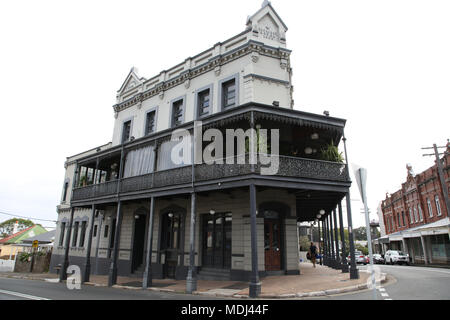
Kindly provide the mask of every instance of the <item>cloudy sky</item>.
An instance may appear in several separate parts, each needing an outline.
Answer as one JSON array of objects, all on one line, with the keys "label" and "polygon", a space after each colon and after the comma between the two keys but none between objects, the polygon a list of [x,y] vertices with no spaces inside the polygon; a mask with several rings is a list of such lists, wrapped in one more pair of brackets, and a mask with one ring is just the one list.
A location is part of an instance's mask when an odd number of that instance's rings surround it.
[{"label": "cloudy sky", "polygon": [[[111,141],[113,125],[113,107],[116,93],[132,66],[137,67],[141,76],[148,78],[244,30],[246,18],[260,8],[262,0],[120,1],[30,1],[0,1],[0,83],[1,103],[0,211],[56,221],[56,206],[60,201],[64,175],[64,162],[67,157]],[[287,46],[293,51],[292,56],[295,109],[318,113],[329,110],[331,115],[347,119],[346,135],[348,139],[349,160],[368,169],[368,203],[373,214],[386,192],[395,192],[406,177],[406,163],[411,163],[417,173],[432,165],[434,159],[422,157],[422,146],[444,145],[449,137],[450,90],[450,2],[445,0],[309,1],[273,0],[272,4],[288,27]],[[351,190],[354,227],[365,225],[356,182]],[[50,222],[34,220],[46,226],[55,226]],[[0,222],[10,217],[0,213]]]}]

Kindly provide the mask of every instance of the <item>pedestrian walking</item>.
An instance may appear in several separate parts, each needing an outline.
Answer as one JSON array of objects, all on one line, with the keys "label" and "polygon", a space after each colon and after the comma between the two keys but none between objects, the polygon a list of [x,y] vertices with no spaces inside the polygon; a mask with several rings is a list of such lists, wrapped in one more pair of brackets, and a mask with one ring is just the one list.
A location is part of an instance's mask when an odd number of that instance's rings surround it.
[{"label": "pedestrian walking", "polygon": [[316,267],[315,263],[316,265],[317,248],[314,244],[315,243],[311,242],[311,247],[310,245],[309,251],[310,259],[313,264],[314,269]]}]

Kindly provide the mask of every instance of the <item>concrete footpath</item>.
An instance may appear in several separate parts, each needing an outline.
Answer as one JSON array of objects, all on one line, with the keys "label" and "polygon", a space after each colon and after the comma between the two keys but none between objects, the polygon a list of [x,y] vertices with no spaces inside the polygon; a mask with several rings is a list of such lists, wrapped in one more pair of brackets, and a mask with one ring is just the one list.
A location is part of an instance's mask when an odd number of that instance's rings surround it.
[{"label": "concrete footpath", "polygon": [[[349,273],[343,273],[339,270],[335,270],[328,267],[317,265],[315,269],[310,262],[304,262],[299,264],[301,275],[293,275],[269,276],[261,279],[261,293],[259,298],[276,299],[287,299],[331,295],[350,292],[367,289],[367,280],[370,275],[364,271],[360,271],[360,278],[355,280],[350,280]],[[192,294],[215,297],[236,298],[249,298],[248,282],[232,281],[220,281],[198,280],[197,285],[197,290]],[[177,293],[185,293],[186,284],[186,280],[160,279],[154,279],[152,285],[148,290]],[[58,275],[48,273],[40,274],[0,272],[0,277],[40,280],[52,282],[58,282]],[[140,290],[142,287],[142,278],[134,277],[122,277],[118,276],[117,284],[112,287],[134,290]],[[107,286],[108,276],[91,275],[90,281],[84,285]],[[378,285],[386,281],[386,274],[381,274]]]}]

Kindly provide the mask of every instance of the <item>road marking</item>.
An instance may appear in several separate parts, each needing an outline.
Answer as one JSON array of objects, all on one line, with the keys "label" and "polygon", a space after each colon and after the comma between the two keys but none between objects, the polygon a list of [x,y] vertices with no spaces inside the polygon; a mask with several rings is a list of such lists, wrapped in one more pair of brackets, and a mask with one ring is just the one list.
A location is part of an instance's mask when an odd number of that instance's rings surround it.
[{"label": "road marking", "polygon": [[1,293],[14,296],[20,297],[33,300],[51,300],[46,298],[30,295],[17,292],[9,291],[0,289],[0,293]]},{"label": "road marking", "polygon": [[380,286],[381,287],[377,287],[377,288],[379,291],[381,295],[384,299],[382,300],[391,300],[393,299],[389,298],[389,294],[386,291],[386,289]]},{"label": "road marking", "polygon": [[405,269],[412,270],[420,270],[432,272],[442,273],[446,274],[450,274],[450,271],[439,270],[435,270],[435,268],[423,267],[405,266],[398,266],[384,265],[381,267],[394,268],[392,269],[396,268],[396,269],[400,267]]}]

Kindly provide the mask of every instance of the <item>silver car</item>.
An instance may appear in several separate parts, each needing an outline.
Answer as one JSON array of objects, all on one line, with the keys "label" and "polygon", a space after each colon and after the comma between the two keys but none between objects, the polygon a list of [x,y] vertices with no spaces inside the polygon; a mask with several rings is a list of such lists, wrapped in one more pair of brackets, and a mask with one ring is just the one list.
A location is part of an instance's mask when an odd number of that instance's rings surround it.
[{"label": "silver car", "polygon": [[[355,251],[355,261],[358,265],[358,263],[366,265],[367,263],[366,258],[361,251]],[[351,262],[351,258],[349,254],[347,258],[348,264],[352,263]]]}]

